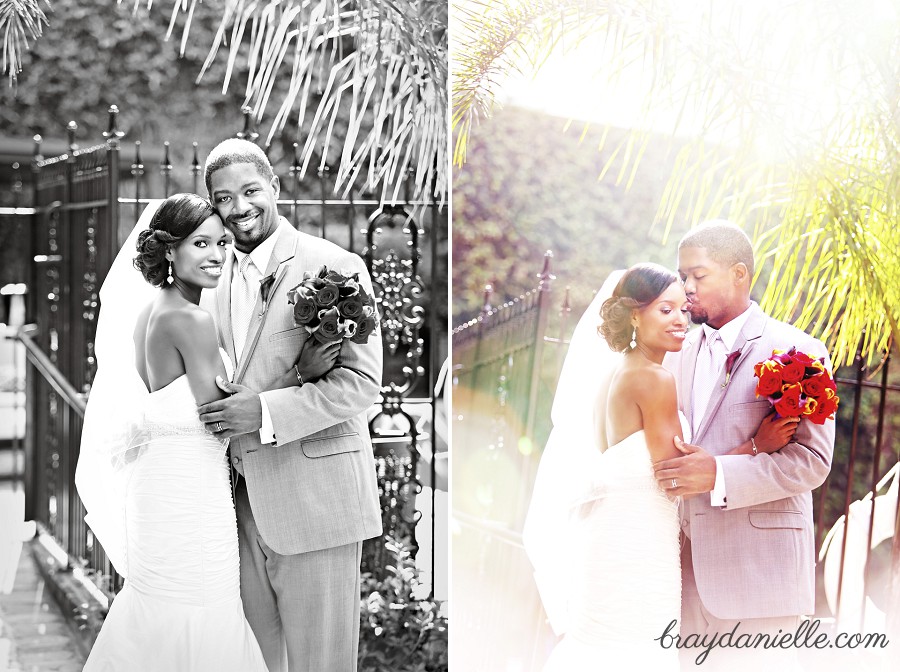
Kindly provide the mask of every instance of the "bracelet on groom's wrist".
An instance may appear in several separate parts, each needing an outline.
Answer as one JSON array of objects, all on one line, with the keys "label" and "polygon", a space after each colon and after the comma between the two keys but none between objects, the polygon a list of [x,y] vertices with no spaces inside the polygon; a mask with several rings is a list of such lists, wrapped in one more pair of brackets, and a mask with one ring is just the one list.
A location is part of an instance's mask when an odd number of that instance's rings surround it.
[{"label": "bracelet on groom's wrist", "polygon": [[299,386],[303,386],[304,382],[303,378],[296,364],[294,368]]},{"label": "bracelet on groom's wrist", "polygon": [[[752,454],[755,456],[758,455],[758,450],[757,446],[755,442],[755,437],[751,437]],[[298,374],[298,379],[299,377],[299,372]]]}]

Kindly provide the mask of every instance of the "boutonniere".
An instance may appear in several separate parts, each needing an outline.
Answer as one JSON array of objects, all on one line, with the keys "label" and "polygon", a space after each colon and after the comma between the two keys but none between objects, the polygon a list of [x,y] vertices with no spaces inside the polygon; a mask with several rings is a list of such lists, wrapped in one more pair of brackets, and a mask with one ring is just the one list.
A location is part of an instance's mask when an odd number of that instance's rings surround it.
[{"label": "boutonniere", "polygon": [[260,291],[263,303],[262,314],[266,313],[270,292],[275,280],[275,273],[273,272],[260,280]]},{"label": "boutonniere", "polygon": [[725,364],[725,382],[720,386],[724,389],[729,384],[733,368],[736,361],[740,356],[741,352],[740,350],[736,350],[727,356]]}]

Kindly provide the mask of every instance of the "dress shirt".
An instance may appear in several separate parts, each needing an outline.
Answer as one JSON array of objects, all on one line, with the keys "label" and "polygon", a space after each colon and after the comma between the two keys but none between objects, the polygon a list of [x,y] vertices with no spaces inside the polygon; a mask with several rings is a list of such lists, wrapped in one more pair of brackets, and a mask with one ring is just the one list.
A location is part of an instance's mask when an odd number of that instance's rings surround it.
[{"label": "dress shirt", "polygon": [[[268,265],[278,237],[280,233],[280,226],[277,230],[249,253],[253,263],[264,278],[265,270]],[[275,442],[275,435],[270,413],[264,398],[262,394],[258,394],[261,403],[262,419],[262,424],[259,431],[261,444],[271,444]],[[238,271],[241,261],[248,255],[233,247],[233,251],[236,259],[235,273],[233,274],[231,286],[231,300],[234,305],[242,280]]]},{"label": "dress shirt", "polygon": [[[751,305],[741,314],[721,327],[718,331],[718,337],[722,340],[720,345],[724,345],[725,357],[732,352],[735,344],[745,324],[751,309],[756,303],[751,301]],[[726,506],[726,486],[722,472],[719,457],[715,457],[716,465],[715,483],[710,495],[710,506],[722,507]],[[705,323],[702,327],[705,339],[711,339],[715,337],[717,331]],[[714,369],[715,373],[713,379],[717,380],[719,372],[726,361],[722,360]],[[699,417],[706,411],[705,406]],[[711,371],[709,375],[714,375]],[[694,409],[695,414],[698,409]]]}]

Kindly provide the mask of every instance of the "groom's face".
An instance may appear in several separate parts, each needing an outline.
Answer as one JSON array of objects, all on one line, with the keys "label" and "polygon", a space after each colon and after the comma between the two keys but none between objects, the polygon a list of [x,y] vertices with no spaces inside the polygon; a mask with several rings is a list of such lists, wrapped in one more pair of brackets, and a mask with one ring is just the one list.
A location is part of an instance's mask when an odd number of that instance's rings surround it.
[{"label": "groom's face", "polygon": [[237,249],[246,253],[250,252],[278,228],[277,198],[279,191],[279,182],[277,176],[268,178],[260,173],[256,166],[250,163],[236,163],[218,169],[211,175],[210,182],[213,204],[228,229],[234,237],[234,243]]},{"label": "groom's face", "polygon": [[681,247],[678,252],[679,258],[678,272],[684,284],[684,290],[690,304],[689,308],[693,324],[708,324],[717,330],[742,312],[746,307],[746,299],[742,303],[740,289],[736,282],[733,268],[716,261],[709,256],[706,248],[692,247]]}]

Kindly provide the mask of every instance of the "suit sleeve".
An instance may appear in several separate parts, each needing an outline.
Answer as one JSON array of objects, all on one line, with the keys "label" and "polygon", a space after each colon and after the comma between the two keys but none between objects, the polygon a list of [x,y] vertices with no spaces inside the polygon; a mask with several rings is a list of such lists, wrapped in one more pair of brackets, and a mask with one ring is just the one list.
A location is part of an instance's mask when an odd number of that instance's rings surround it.
[{"label": "suit sleeve", "polygon": [[[347,340],[343,342],[338,365],[316,382],[262,393],[270,413],[277,444],[281,445],[298,440],[360,415],[377,401],[381,386],[383,359],[381,332],[379,326],[364,344],[357,344]],[[374,298],[371,279],[361,257],[349,253],[335,261],[336,268],[359,273],[360,281]],[[376,314],[376,324],[380,320]]]},{"label": "suit sleeve", "polygon": [[[831,468],[835,436],[835,420],[827,420],[822,426],[803,419],[799,424],[794,441],[775,453],[754,456],[740,455],[725,455],[718,458],[722,467],[727,495],[726,509],[742,508],[779,500],[813,490],[821,485],[827,477]],[[809,339],[805,347],[808,354],[818,357],[826,356],[826,369],[831,373],[832,367],[827,351],[821,341]]]}]

